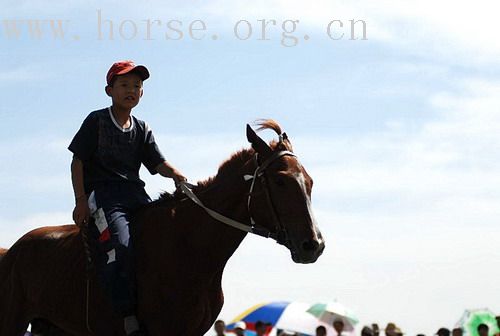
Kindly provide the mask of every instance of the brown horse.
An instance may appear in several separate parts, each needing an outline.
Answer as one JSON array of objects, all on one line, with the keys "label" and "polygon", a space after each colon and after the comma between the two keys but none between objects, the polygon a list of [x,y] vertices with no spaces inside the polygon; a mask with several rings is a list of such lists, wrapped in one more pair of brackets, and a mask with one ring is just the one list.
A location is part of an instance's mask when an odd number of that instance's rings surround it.
[{"label": "brown horse", "polygon": [[[138,316],[150,335],[199,336],[204,334],[216,319],[223,305],[221,282],[224,266],[248,233],[217,221],[178,190],[173,199],[165,194],[137,211],[131,224],[137,245]],[[86,265],[81,233],[74,224],[56,227],[46,227],[31,231],[18,240],[0,261],[0,336],[21,336],[31,320],[45,319],[71,335],[124,336],[122,321],[114,313],[99,285],[94,271],[90,272],[90,291],[86,290]],[[247,137],[253,147],[238,152],[220,166],[216,176],[198,184],[192,190],[206,207],[254,228],[249,231],[274,238],[289,249],[294,261],[300,263],[313,263],[323,253],[324,242],[311,211],[310,202],[312,180],[292,152],[291,143],[276,122],[267,120],[260,123],[262,129],[271,129],[280,135],[280,141],[267,144],[247,125]]]}]

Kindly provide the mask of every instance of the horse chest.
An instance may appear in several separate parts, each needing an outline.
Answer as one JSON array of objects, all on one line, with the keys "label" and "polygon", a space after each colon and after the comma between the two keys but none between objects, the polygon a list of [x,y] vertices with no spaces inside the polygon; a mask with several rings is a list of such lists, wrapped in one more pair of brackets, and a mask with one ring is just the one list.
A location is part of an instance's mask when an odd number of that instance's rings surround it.
[{"label": "horse chest", "polygon": [[157,291],[153,290],[149,290],[141,295],[140,302],[140,315],[145,317],[145,321],[152,335],[162,335],[162,331],[170,330],[172,335],[197,336],[203,335],[211,326],[219,314],[223,304],[223,297],[220,280],[220,275],[215,275],[208,278],[203,281],[196,279],[170,278],[168,282],[162,281],[155,284],[144,284],[150,289],[157,287]]}]

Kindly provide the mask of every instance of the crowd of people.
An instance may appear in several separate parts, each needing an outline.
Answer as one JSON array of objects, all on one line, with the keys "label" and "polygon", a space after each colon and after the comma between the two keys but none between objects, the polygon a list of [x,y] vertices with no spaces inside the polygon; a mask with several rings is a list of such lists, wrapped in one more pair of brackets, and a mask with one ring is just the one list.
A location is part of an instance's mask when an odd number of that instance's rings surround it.
[{"label": "crowd of people", "polygon": [[[227,336],[231,335],[244,336],[247,329],[246,323],[242,321],[235,323],[231,330],[227,330],[225,322],[221,320],[217,320],[214,325],[215,336]],[[450,329],[443,327],[436,332],[435,336],[464,336],[464,331],[462,328],[458,327]],[[270,324],[262,321],[257,321],[255,324],[255,335],[260,336],[266,336],[272,327]],[[381,330],[378,325],[375,323],[370,326],[364,326],[361,331],[361,336],[381,336]],[[383,331],[386,336],[403,336],[404,332],[394,323],[388,323]],[[336,333],[334,336],[341,336],[345,334],[344,328],[345,326],[343,320],[339,318],[334,321],[332,326]],[[477,334],[480,336],[490,336],[490,327],[486,324],[482,323],[477,326]],[[299,333],[285,330],[278,330],[277,335],[280,336],[303,336]],[[327,330],[325,326],[319,325],[315,331],[315,336],[327,336]],[[496,319],[499,331],[500,329],[500,316],[497,316]],[[418,334],[415,336],[426,336],[423,334]],[[495,336],[500,336],[500,332],[494,335]]]}]

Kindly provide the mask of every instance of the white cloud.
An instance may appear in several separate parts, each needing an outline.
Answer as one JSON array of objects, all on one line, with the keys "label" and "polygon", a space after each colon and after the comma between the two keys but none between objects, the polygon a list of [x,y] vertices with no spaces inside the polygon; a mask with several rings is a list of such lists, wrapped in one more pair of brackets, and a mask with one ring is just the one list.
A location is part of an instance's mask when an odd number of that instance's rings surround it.
[{"label": "white cloud", "polygon": [[[380,21],[393,32],[394,37],[408,46],[414,43],[416,38],[439,53],[446,53],[449,57],[455,52],[457,47],[469,57],[479,59],[488,58],[499,54],[500,48],[494,27],[495,13],[498,8],[492,1],[485,0],[472,3],[468,2],[440,1],[438,2],[428,0],[424,1],[404,1],[400,2],[384,1],[375,3],[357,2],[357,6],[364,8],[371,14],[374,20]],[[407,29],[400,31],[401,23],[408,23]],[[415,47],[421,49],[421,45]]]},{"label": "white cloud", "polygon": [[465,61],[467,63],[497,62],[497,58],[500,53],[500,44],[494,24],[498,5],[488,0],[476,2],[459,2],[448,0],[438,2],[429,0],[421,1],[404,1],[396,2],[387,0],[374,2],[361,0],[355,1],[332,1],[322,0],[312,3],[301,0],[254,1],[250,7],[245,1],[218,0],[205,4],[204,10],[216,17],[225,17],[233,20],[242,18],[289,19],[299,19],[308,27],[316,27],[320,33],[325,33],[327,23],[334,19],[342,20],[345,25],[349,25],[349,19],[361,19],[366,21],[369,40],[385,42],[392,46],[400,47],[424,57],[438,59],[443,58],[454,64]]},{"label": "white cloud", "polygon": [[2,69],[0,72],[0,82],[4,85],[10,85],[14,83],[22,82],[41,81],[47,79],[51,77],[50,73],[41,68],[34,64],[12,68],[6,69]]},{"label": "white cloud", "polygon": [[[0,173],[0,184],[13,191],[20,190],[27,192],[44,193],[54,193],[54,189],[58,191],[63,190],[65,186],[70,186],[69,171],[69,165],[71,158],[70,154],[66,148],[69,143],[66,139],[57,139],[51,136],[47,136],[37,135],[38,136],[18,137],[15,143],[6,142],[0,143],[0,159],[3,163],[3,169]],[[36,174],[34,173],[32,164],[28,164],[24,159],[19,159],[19,153],[29,153],[29,161],[36,164]]]}]

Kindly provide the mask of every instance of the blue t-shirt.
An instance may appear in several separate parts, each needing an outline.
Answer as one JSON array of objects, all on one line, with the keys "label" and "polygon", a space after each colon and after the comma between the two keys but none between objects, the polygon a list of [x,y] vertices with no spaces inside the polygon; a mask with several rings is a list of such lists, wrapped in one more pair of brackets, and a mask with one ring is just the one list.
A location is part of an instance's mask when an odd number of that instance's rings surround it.
[{"label": "blue t-shirt", "polygon": [[87,194],[94,190],[111,182],[130,182],[144,187],[145,183],[139,178],[139,170],[142,162],[151,174],[157,174],[155,167],[165,160],[156,143],[152,132],[147,123],[131,115],[131,127],[123,129],[115,120],[110,108],[105,108],[90,113],[83,122],[68,148],[77,157],[83,162],[84,176],[84,187]]}]

